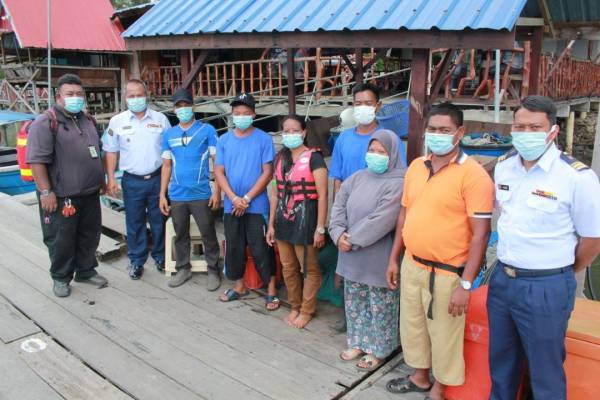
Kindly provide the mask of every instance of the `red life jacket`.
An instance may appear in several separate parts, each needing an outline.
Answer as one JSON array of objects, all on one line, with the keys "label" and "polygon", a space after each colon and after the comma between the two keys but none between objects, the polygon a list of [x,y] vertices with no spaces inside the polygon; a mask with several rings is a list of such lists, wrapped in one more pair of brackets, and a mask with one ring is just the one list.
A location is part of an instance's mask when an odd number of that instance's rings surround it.
[{"label": "red life jacket", "polygon": [[310,163],[313,153],[320,150],[316,149],[308,149],[300,155],[289,171],[284,176],[283,171],[282,159],[279,158],[275,167],[275,178],[277,186],[277,196],[286,206],[284,211],[284,215],[287,219],[294,216],[296,207],[306,200],[314,200],[318,199],[318,195],[315,180],[310,167]]}]

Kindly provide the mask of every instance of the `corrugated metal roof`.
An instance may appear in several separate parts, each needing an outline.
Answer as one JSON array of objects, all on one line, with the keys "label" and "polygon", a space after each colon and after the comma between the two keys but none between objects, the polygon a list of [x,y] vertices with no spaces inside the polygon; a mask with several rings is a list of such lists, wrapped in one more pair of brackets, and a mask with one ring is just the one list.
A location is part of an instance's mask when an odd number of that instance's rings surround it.
[{"label": "corrugated metal roof", "polygon": [[546,0],[551,17],[554,22],[583,22],[600,21],[600,0]]},{"label": "corrugated metal roof", "polygon": [[296,31],[309,32],[322,31],[396,30],[400,29],[415,30],[456,30],[475,29],[512,30],[527,0],[162,0],[124,32],[123,37],[133,37],[211,33],[288,32]]},{"label": "corrugated metal roof", "polygon": [[[119,24],[110,20],[114,11],[109,0],[61,0],[52,2],[52,47],[59,49],[97,51],[125,51],[125,44],[121,34],[123,30]],[[17,37],[20,47],[25,48],[47,48],[47,0],[0,0],[7,13],[11,26]]]}]

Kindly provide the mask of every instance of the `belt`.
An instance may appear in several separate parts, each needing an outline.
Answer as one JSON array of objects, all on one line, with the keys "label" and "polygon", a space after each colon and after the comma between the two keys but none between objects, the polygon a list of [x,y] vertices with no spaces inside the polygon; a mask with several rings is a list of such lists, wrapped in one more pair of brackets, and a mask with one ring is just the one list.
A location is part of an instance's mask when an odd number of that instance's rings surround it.
[{"label": "belt", "polygon": [[434,297],[435,275],[435,270],[438,269],[444,270],[455,273],[461,277],[464,270],[464,266],[458,267],[434,261],[427,260],[414,255],[412,255],[414,260],[431,268],[430,272],[429,281],[429,290],[431,297],[428,308],[427,315],[428,319],[433,320],[433,314],[432,310]]},{"label": "belt", "polygon": [[500,262],[504,270],[508,277],[512,278],[527,277],[543,277],[548,276],[555,275],[567,272],[572,269],[573,266],[571,265],[565,267],[549,269],[534,270],[530,269],[524,269],[511,266]]},{"label": "belt", "polygon": [[158,168],[158,169],[151,173],[146,175],[136,175],[125,171],[124,174],[125,175],[135,178],[143,180],[148,180],[158,175],[160,175],[161,171],[161,167]]}]

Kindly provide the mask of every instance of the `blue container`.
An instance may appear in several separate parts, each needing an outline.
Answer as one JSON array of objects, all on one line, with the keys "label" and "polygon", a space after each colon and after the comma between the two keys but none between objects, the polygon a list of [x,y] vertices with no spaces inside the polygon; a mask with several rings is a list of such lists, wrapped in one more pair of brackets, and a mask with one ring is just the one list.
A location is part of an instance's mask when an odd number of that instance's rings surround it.
[{"label": "blue container", "polygon": [[381,127],[385,129],[388,129],[394,132],[402,139],[408,138],[408,128],[409,120],[410,100],[401,100],[393,103],[387,104],[382,107],[379,114],[376,117]]},{"label": "blue container", "polygon": [[465,137],[469,137],[473,139],[477,139],[481,138],[485,135],[488,134],[496,139],[497,143],[478,145],[464,143],[464,138],[461,140],[460,147],[466,154],[473,155],[478,155],[496,157],[501,156],[513,148],[511,137],[505,137],[495,132],[488,133],[484,132],[477,132],[475,133],[466,134]]},{"label": "blue container", "polygon": [[0,168],[0,191],[9,195],[14,195],[26,193],[31,192],[35,190],[35,183],[23,181],[20,176],[20,171],[18,165],[13,166]]}]

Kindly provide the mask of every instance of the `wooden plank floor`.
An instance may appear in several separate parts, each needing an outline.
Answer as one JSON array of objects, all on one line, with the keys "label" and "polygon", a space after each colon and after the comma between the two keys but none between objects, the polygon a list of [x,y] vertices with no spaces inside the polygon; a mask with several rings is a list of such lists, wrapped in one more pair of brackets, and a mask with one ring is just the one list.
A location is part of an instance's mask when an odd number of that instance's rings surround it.
[{"label": "wooden plank floor", "polygon": [[[88,285],[72,283],[72,296],[62,299],[54,297],[48,271],[48,255],[43,243],[35,209],[2,196],[0,205],[0,359],[9,361],[0,366],[0,399],[55,398],[78,399],[283,399],[329,399],[354,396],[352,388],[360,388],[366,377],[351,364],[339,362],[338,355],[345,345],[345,335],[333,332],[329,326],[341,316],[337,308],[320,305],[320,315],[304,330],[291,329],[281,321],[288,310],[284,308],[272,313],[265,311],[263,299],[257,294],[238,302],[222,303],[217,300],[218,293],[208,293],[205,288],[206,275],[198,274],[180,288],[167,288],[168,278],[156,271],[149,262],[142,280],[132,281],[127,277],[125,256],[100,263],[98,271],[109,279],[109,286],[100,290]],[[31,354],[21,348],[22,342],[29,339],[46,343],[45,349]],[[362,397],[371,390],[384,390],[386,376],[359,393]],[[28,395],[23,395],[14,385],[27,385]],[[416,399],[394,395],[395,399]],[[377,394],[368,398],[384,398]]]}]

